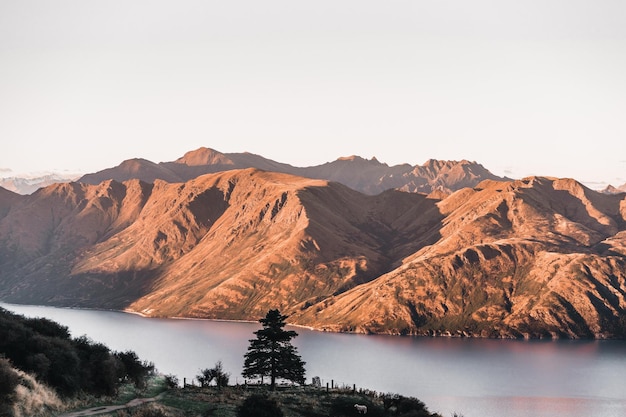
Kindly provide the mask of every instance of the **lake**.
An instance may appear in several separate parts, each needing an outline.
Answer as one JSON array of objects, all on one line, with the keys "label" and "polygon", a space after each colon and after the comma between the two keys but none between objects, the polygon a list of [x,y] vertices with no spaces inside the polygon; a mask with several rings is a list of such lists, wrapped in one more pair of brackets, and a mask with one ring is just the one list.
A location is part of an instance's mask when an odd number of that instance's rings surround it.
[{"label": "lake", "polygon": [[[606,341],[569,340],[541,341],[410,337],[324,333],[301,328],[292,328],[300,334],[293,341],[305,363],[307,382],[314,376],[319,376],[324,384],[364,388],[416,397],[425,402],[429,410],[450,417],[454,412],[471,417],[626,417],[626,341]],[[190,382],[201,369],[213,367],[220,359],[226,371],[231,373],[230,383],[244,383],[241,374],[244,354],[254,331],[260,328],[259,323],[194,320],[155,319],[119,312],[5,304],[0,303],[3,308],[30,317],[46,317],[68,327],[73,337],[84,335],[117,351],[134,350],[142,359],[153,362],[160,372],[175,375]]]}]

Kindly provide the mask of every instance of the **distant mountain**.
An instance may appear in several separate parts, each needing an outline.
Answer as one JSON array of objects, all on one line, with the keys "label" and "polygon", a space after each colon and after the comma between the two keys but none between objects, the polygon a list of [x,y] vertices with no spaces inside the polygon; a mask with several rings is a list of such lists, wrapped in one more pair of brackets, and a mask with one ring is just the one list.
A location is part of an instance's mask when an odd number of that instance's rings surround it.
[{"label": "distant mountain", "polygon": [[53,184],[74,181],[79,178],[79,175],[71,175],[67,176],[51,173],[50,174],[46,174],[31,176],[15,176],[0,178],[0,187],[21,194],[30,194],[40,188]]},{"label": "distant mountain", "polygon": [[606,188],[601,191],[602,192],[606,194],[626,193],[626,184],[624,184],[618,187],[615,187],[611,185],[607,186]]},{"label": "distant mountain", "polygon": [[[150,316],[257,320],[270,308],[279,308],[293,323],[326,330],[400,334],[492,336],[497,337],[626,337],[626,198],[623,194],[610,195],[590,190],[574,180],[538,177],[514,181],[487,180],[440,197],[390,190],[371,196],[336,182],[254,169],[236,169],[200,176],[182,183],[107,180],[95,185],[83,183],[55,184],[27,196],[3,192],[0,197],[0,266],[0,299],[11,302],[122,309]],[[421,168],[444,186],[459,166],[473,169],[459,173],[459,177],[480,176],[477,166],[431,161]],[[238,164],[237,159],[208,152],[196,161],[197,154],[186,155],[185,167]],[[379,163],[354,158],[329,164],[327,173],[354,163],[378,167]]]},{"label": "distant mountain", "polygon": [[184,156],[172,162],[155,163],[144,159],[133,159],[124,161],[118,166],[94,173],[84,175],[77,181],[89,184],[98,184],[104,181],[112,179],[120,182],[132,179],[138,179],[142,181],[151,183],[158,179],[169,182],[184,182],[205,174],[238,169],[253,168],[278,172],[287,172],[298,168],[285,164],[281,164],[250,153],[238,153],[224,154],[208,148],[200,148],[194,151],[187,152]]},{"label": "distant mountain", "polygon": [[367,160],[357,156],[346,157],[321,165],[301,168],[273,161],[251,153],[230,153],[224,154],[209,148],[201,148],[190,152],[173,162],[154,163],[143,159],[128,160],[116,167],[83,176],[78,182],[95,184],[112,179],[120,182],[131,179],[139,179],[146,182],[153,182],[158,179],[170,182],[184,182],[205,174],[238,169],[255,168],[267,171],[285,173],[309,178],[329,180],[341,183],[353,189],[371,195],[375,195],[389,189],[398,189],[410,192],[429,193],[435,191],[448,194],[464,187],[473,186],[486,179],[499,180],[506,179],[494,175],[481,165],[471,161],[443,161],[429,160],[422,166],[412,166],[408,164],[389,166],[375,159]]}]

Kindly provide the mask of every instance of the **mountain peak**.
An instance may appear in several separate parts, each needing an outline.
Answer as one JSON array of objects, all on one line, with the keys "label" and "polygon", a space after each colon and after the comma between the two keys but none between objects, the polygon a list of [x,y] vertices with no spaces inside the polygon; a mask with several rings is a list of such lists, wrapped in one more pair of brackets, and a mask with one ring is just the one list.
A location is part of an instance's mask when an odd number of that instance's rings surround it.
[{"label": "mountain peak", "polygon": [[123,161],[119,166],[120,168],[125,170],[128,172],[135,173],[139,171],[142,167],[147,166],[155,165],[156,164],[146,159],[140,158],[133,158]]},{"label": "mountain peak", "polygon": [[266,171],[281,172],[311,178],[328,180],[341,183],[355,190],[371,195],[375,195],[391,188],[409,192],[429,193],[436,189],[448,194],[460,188],[473,186],[484,179],[504,180],[492,174],[481,165],[467,160],[457,161],[442,161],[431,159],[422,166],[412,166],[408,163],[391,166],[381,162],[374,156],[368,159],[355,155],[341,157],[334,161],[320,165],[300,168],[267,159],[261,156],[247,152],[243,153],[222,153],[208,147],[201,147],[186,153],[176,161],[155,163],[141,159],[134,159],[123,162],[120,166],[84,176],[78,181],[92,184],[96,184],[106,179],[114,179],[121,182],[128,179],[136,178],[146,182],[152,182],[156,179],[172,182],[184,182],[202,175],[221,171],[254,167]]},{"label": "mountain peak", "polygon": [[381,164],[375,156],[374,155],[371,159],[367,159],[357,155],[351,155],[349,156],[340,157],[336,160],[338,161],[357,162],[373,163],[378,164],[376,165]]},{"label": "mountain peak", "polygon": [[604,189],[600,191],[605,194],[614,194],[625,193],[626,191],[626,184],[624,184],[618,187],[614,186],[610,184],[605,188]]},{"label": "mountain peak", "polygon": [[198,149],[185,153],[183,157],[179,158],[175,162],[180,164],[184,164],[190,166],[217,165],[234,165],[233,161],[225,155],[213,149],[204,147],[197,148]]},{"label": "mountain peak", "polygon": [[352,155],[348,156],[340,157],[336,160],[341,161],[364,161],[365,159],[359,156],[355,155]]}]

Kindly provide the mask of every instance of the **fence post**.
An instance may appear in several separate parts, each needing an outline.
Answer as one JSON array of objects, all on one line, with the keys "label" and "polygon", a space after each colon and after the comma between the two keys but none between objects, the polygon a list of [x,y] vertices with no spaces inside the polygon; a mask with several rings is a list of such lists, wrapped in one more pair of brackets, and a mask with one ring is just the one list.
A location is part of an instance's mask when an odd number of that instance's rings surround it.
[{"label": "fence post", "polygon": [[326,386],[326,391],[329,392],[329,384],[327,381]]},{"label": "fence post", "polygon": [[356,384],[353,384],[353,395],[356,391]]}]

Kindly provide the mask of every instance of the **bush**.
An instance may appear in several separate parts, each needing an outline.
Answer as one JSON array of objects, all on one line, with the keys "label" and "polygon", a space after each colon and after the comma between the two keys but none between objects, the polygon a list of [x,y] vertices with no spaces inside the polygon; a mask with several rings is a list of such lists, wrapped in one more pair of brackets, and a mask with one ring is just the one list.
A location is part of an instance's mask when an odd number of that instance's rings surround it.
[{"label": "bush", "polygon": [[[83,370],[77,350],[67,341],[62,339],[54,338],[49,340],[49,347],[43,352],[50,362],[50,366],[47,377],[42,381],[53,387],[63,396],[70,396],[76,394],[83,388],[81,371]],[[31,370],[27,368],[22,370],[30,372]]]},{"label": "bush", "polygon": [[177,388],[179,385],[179,380],[177,376],[172,374],[167,374],[169,375],[164,375],[165,383],[168,388]]},{"label": "bush", "polygon": [[430,417],[431,415],[428,411],[424,403],[418,399],[413,397],[407,397],[399,396],[396,404],[397,414],[401,416],[412,417]]},{"label": "bush", "polygon": [[49,337],[53,337],[63,339],[70,339],[70,333],[68,327],[60,324],[49,319],[45,318],[25,318],[24,324],[30,328],[36,333]]},{"label": "bush", "polygon": [[230,375],[230,373],[225,372],[221,361],[218,361],[214,368],[201,370],[200,373],[196,377],[201,385],[201,386],[205,387],[210,385],[214,380],[218,389],[228,386]]},{"label": "bush", "polygon": [[147,378],[154,372],[154,364],[146,361],[141,361],[134,351],[129,350],[124,352],[116,352],[115,356],[121,364],[120,375],[122,379],[126,379],[132,381],[137,388],[142,389],[146,387]]},{"label": "bush", "polygon": [[82,336],[74,341],[74,345],[78,354],[80,361],[81,385],[81,389],[99,396],[102,395],[112,395],[116,394],[119,380],[118,375],[120,366],[118,362],[112,355],[108,347],[100,343],[95,343],[85,336]]},{"label": "bush", "polygon": [[428,417],[437,416],[437,414],[431,414],[423,402],[415,397],[407,397],[396,394],[386,394],[380,397],[384,404],[385,410],[394,409],[394,415],[404,417]]},{"label": "bush", "polygon": [[278,404],[275,400],[259,394],[253,394],[244,400],[244,402],[237,408],[237,417],[283,417],[284,415]]}]

